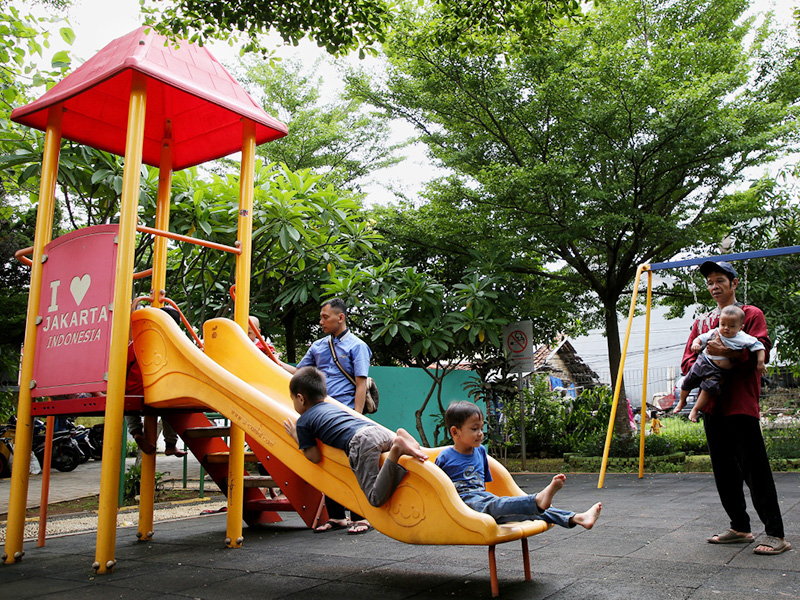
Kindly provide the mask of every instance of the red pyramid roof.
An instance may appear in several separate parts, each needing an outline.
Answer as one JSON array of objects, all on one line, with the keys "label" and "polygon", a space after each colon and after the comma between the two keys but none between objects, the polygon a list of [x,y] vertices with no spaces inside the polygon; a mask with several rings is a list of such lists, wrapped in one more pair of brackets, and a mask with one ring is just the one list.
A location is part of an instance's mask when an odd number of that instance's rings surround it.
[{"label": "red pyramid roof", "polygon": [[287,126],[266,114],[211,54],[207,49],[183,41],[178,48],[173,44],[165,45],[165,38],[141,28],[113,41],[37,100],[12,112],[11,120],[42,130],[46,129],[48,108],[57,103],[64,102],[63,138],[124,156],[131,80],[134,70],[147,76],[147,92],[145,134],[142,161],[154,167],[159,165],[161,143],[170,122],[174,142],[173,169],[178,170],[231,154],[242,149],[242,116],[256,123],[256,145],[287,135]]}]

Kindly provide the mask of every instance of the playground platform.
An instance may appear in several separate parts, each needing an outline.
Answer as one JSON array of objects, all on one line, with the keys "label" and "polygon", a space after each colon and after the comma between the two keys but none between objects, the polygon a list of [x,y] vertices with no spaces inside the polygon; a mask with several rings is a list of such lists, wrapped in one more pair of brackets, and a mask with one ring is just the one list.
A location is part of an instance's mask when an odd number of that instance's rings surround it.
[{"label": "playground platform", "polygon": [[[226,599],[231,598],[315,598],[356,600],[378,598],[491,598],[485,546],[423,546],[400,543],[376,532],[350,537],[344,531],[313,535],[296,515],[274,525],[244,530],[243,548],[224,549],[225,514],[215,514],[157,524],[153,542],[136,542],[136,528],[118,529],[116,547],[117,568],[112,574],[95,575],[91,569],[97,535],[93,533],[49,538],[44,548],[36,548],[35,542],[26,543],[24,560],[14,565],[0,564],[0,586],[4,597],[48,599],[75,598],[129,598],[139,600],[177,598]],[[549,599],[601,599],[660,598],[748,600],[755,597],[800,598],[800,552],[794,549],[779,556],[754,556],[753,545],[710,545],[704,538],[727,527],[710,474],[656,474],[640,480],[634,475],[608,474],[604,490],[596,489],[598,475],[568,474],[566,486],[556,497],[558,507],[583,509],[597,501],[603,501],[603,515],[594,530],[556,528],[529,539],[533,581],[523,581],[520,545],[514,542],[498,546],[497,559],[501,598]],[[800,473],[775,473],[788,539],[800,549]],[[547,474],[516,475],[515,479],[526,492],[536,492],[550,480]],[[763,535],[760,524],[754,521],[754,534]]]}]

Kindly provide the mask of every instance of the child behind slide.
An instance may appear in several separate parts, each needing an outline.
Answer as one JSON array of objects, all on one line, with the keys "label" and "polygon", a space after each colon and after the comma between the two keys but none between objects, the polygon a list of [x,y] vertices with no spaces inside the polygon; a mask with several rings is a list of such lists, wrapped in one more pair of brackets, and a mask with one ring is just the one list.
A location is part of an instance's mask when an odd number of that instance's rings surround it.
[{"label": "child behind slide", "polygon": [[[395,490],[408,470],[397,463],[401,456],[408,455],[421,462],[428,459],[417,441],[404,429],[400,429],[394,434],[373,422],[356,416],[346,410],[337,402],[324,402],[327,395],[325,377],[322,371],[310,366],[298,369],[290,380],[289,388],[294,407],[300,416],[295,423],[288,419],[283,422],[288,434],[296,441],[306,457],[312,462],[318,463],[323,459],[316,439],[328,445],[345,451],[358,481],[370,504],[377,507],[383,505]],[[379,466],[381,454],[387,450],[389,454],[383,465]]]},{"label": "child behind slide", "polygon": [[542,520],[549,523],[569,528],[579,525],[590,530],[599,518],[602,503],[597,503],[584,512],[577,513],[552,507],[553,495],[564,486],[566,477],[562,474],[555,475],[550,484],[537,494],[522,496],[499,497],[485,490],[485,482],[492,480],[485,449],[482,445],[484,420],[482,410],[473,403],[460,401],[449,404],[445,414],[445,423],[454,444],[441,452],[435,462],[453,481],[462,500],[473,510],[491,515],[499,523],[524,520]]}]

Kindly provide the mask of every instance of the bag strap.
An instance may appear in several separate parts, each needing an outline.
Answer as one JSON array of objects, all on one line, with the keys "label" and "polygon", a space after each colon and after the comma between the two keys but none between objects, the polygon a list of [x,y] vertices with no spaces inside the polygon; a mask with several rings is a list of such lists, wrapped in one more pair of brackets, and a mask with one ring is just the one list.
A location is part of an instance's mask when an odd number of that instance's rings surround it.
[{"label": "bag strap", "polygon": [[353,376],[346,372],[344,368],[341,366],[334,348],[333,341],[333,336],[329,336],[329,345],[333,360],[337,366],[340,370],[350,382],[351,384],[356,385],[356,382]]}]

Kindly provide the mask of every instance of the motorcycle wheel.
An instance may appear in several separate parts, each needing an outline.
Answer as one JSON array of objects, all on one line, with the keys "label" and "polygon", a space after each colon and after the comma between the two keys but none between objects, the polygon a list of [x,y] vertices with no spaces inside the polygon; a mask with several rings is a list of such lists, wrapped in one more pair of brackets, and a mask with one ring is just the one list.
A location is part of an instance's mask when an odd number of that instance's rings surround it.
[{"label": "motorcycle wheel", "polygon": [[82,453],[82,455],[80,459],[80,463],[84,463],[88,461],[94,449],[87,444],[79,444],[79,447]]},{"label": "motorcycle wheel", "polygon": [[0,478],[9,477],[11,474],[8,464],[8,461],[5,455],[0,454]]},{"label": "motorcycle wheel", "polygon": [[62,472],[69,472],[75,469],[81,462],[81,452],[76,448],[72,446],[62,446],[59,451],[59,455],[52,458],[52,465],[58,470]]}]

